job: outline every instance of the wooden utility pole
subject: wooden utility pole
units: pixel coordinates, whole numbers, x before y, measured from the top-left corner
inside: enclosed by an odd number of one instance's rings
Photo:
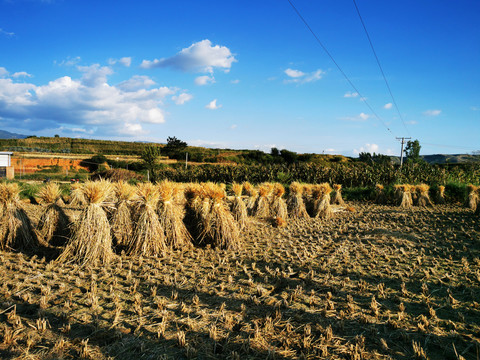
[[[403,156],[405,140],[408,140],[412,138],[410,137],[407,138],[403,137],[396,137],[397,140],[401,140],[401,149],[400,164],[400,168],[402,167],[403,163]]]

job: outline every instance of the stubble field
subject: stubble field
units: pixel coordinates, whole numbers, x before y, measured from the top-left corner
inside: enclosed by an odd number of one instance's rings
[[[452,205],[421,209],[406,210],[395,207],[358,203],[355,212],[338,212],[331,220],[311,219],[289,221],[287,228],[275,228],[268,224],[254,219],[241,236],[245,246],[240,252],[197,247],[184,251],[169,251],[165,257],[131,257],[120,254],[107,266],[81,268],[73,264],[60,264],[31,254],[0,252],[0,359],[134,359],[215,359],[480,359],[480,220],[470,210]],[[37,215],[32,207],[28,213],[34,221]]]

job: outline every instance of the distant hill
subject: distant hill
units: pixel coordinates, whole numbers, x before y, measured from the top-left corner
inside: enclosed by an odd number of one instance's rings
[[[425,155],[421,157],[430,164],[435,164],[456,163],[467,163],[480,162],[480,155],[462,154],[437,154],[433,155]]]
[[[25,135],[8,132],[9,131],[0,130],[0,139],[24,139],[29,135]]]

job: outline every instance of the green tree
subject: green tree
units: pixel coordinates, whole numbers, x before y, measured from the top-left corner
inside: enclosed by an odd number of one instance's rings
[[[185,156],[184,155],[184,151],[187,147],[187,143],[175,137],[168,137],[167,140],[167,144],[162,150],[162,152],[166,155],[171,158],[176,158]]]
[[[404,150],[407,161],[412,162],[418,162],[421,160],[420,156],[420,152],[421,146],[418,139],[413,141],[408,141]]]
[[[155,183],[157,180],[157,173],[158,165],[157,161],[161,153],[160,148],[154,145],[147,145],[143,150],[141,154],[141,158],[144,162],[146,167],[149,172],[151,182]]]

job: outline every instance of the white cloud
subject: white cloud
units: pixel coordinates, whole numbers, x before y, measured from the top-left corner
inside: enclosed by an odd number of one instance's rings
[[[15,33],[13,32],[9,32],[1,28],[0,29],[0,35],[5,35],[3,36],[11,37],[15,35]]]
[[[299,70],[294,70],[289,68],[284,71],[286,75],[293,78],[297,78],[300,77],[305,76],[305,73]]]
[[[373,144],[367,143],[366,142],[365,146],[360,147],[360,149],[355,149],[354,148],[353,153],[357,155],[362,152],[374,153],[378,153],[379,147],[377,144],[371,143]]]
[[[425,116],[437,116],[441,114],[441,110],[436,109],[434,110],[427,110],[422,113]]]
[[[187,48],[185,48],[172,57],[160,59],[161,60],[156,59],[152,61],[148,60],[143,60],[140,67],[148,69],[162,67],[171,67],[177,70],[188,72],[208,72],[212,73],[216,67],[225,71],[229,71],[232,65],[232,63],[237,61],[228,47],[217,45],[213,46],[210,40],[206,39],[193,44]]]
[[[393,105],[392,103],[388,103],[384,105],[384,109],[391,109]]]
[[[207,84],[211,83],[215,83],[215,78],[212,76],[205,75],[203,76],[199,76],[195,78],[195,84],[201,86],[207,85]]]
[[[358,115],[354,117],[343,117],[338,119],[346,121],[362,122],[367,120],[372,116],[368,114],[366,114],[362,112]]]
[[[366,119],[370,118],[370,115],[366,114],[362,112],[362,113],[359,114],[359,118],[363,120],[368,120]]]
[[[132,58],[130,57],[123,57],[119,59],[109,59],[108,62],[109,65],[116,65],[114,64],[119,63],[122,65],[126,67],[130,67],[131,66]]]
[[[0,78],[8,76],[9,72],[5,69],[7,68],[1,67],[0,68]]]
[[[133,77],[128,80],[122,82],[117,85],[117,87],[124,91],[136,91],[141,89],[145,89],[155,85],[155,81],[154,81],[147,76],[138,75],[134,75]]]
[[[344,94],[344,97],[347,98],[355,98],[359,96],[360,95],[356,92],[348,92]]]
[[[238,79],[234,79],[236,80],[231,80],[231,83],[233,84],[237,84],[241,81]]]
[[[81,60],[80,56],[79,56],[71,58],[72,57],[68,57],[60,62],[54,61],[54,64],[56,64],[60,66],[73,66],[79,63]]]
[[[13,74],[12,75],[13,78],[24,77],[32,77],[32,75],[24,71],[20,71],[22,72],[16,72]]]
[[[291,69],[289,68],[284,71],[285,73],[289,78],[289,79],[284,80],[284,83],[296,83],[301,84],[305,83],[314,82],[322,78],[322,77],[325,73],[325,72],[319,69],[313,72],[309,73],[305,73],[299,70]]]
[[[177,105],[182,105],[194,98],[193,97],[191,94],[186,93],[182,93],[177,96],[173,96],[172,99]]]
[[[215,99],[210,102],[210,103],[205,106],[205,108],[213,110],[219,109],[219,108],[223,106],[221,105],[217,105],[217,99]]]
[[[50,129],[63,128],[70,132],[72,128],[88,131],[95,131],[104,135],[127,135],[132,136],[143,132],[142,123],[159,124],[165,121],[163,106],[167,97],[175,94],[179,89],[166,87],[149,88],[154,84],[153,80],[145,76],[136,76],[115,86],[108,84],[108,77],[113,71],[109,68],[96,64],[91,66],[77,67],[83,73],[81,78],[75,79],[68,76],[61,77],[39,86],[30,83],[18,82],[11,78],[0,78],[0,116],[5,125],[14,124],[16,128],[27,128],[31,131]],[[187,101],[184,95],[180,94],[178,98]]]

